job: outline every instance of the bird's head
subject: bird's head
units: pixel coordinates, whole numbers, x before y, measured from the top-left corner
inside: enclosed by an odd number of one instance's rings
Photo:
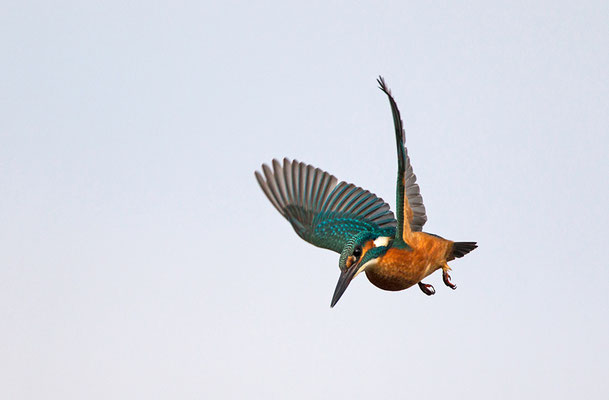
[[[339,261],[339,267],[341,271],[339,279],[332,299],[331,308],[336,304],[350,283],[358,274],[366,269],[371,267],[376,263],[377,259],[381,256],[388,250],[391,237],[378,235],[371,232],[363,232],[349,239],[342,252]]]

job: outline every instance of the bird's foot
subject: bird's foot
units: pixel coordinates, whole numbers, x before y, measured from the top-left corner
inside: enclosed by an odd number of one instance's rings
[[[420,288],[426,295],[430,296],[435,294],[435,289],[432,285],[428,284],[424,284],[423,282],[419,282],[418,284]]]
[[[454,290],[458,287],[450,281],[451,278],[447,270],[443,270],[443,280],[444,284]]]

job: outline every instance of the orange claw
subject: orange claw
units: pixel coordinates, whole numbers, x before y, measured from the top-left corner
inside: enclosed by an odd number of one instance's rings
[[[444,270],[443,273],[443,280],[446,286],[447,286],[454,290],[458,287],[450,281],[451,277],[450,276],[446,270]]]
[[[428,284],[424,284],[423,282],[419,282],[418,284],[420,288],[426,295],[430,296],[435,294],[435,289],[432,285]]]

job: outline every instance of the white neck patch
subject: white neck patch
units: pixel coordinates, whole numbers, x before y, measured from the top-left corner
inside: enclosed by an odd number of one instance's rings
[[[391,239],[390,237],[379,237],[373,241],[375,247],[377,247],[388,246]]]

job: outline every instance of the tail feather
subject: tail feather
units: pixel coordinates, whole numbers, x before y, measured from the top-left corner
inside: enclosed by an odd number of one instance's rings
[[[478,247],[476,242],[454,242],[453,244],[452,253],[451,255],[453,260],[455,258],[460,258],[467,254],[473,250]]]

